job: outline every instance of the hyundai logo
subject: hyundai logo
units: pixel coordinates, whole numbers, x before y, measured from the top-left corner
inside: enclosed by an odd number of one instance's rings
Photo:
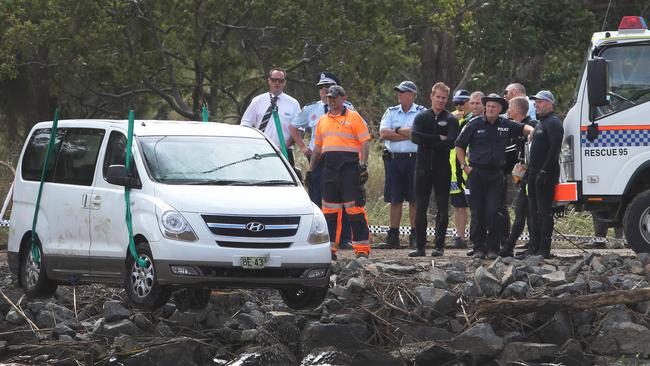
[[[265,225],[259,222],[250,222],[246,224],[246,230],[253,232],[260,232],[265,230]]]

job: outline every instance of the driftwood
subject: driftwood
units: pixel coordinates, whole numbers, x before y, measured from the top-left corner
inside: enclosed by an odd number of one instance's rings
[[[650,288],[643,288],[639,289],[610,291],[587,295],[573,297],[557,298],[553,297],[536,299],[510,300],[494,299],[483,301],[479,304],[477,312],[480,314],[519,314],[535,312],[554,312],[560,310],[568,310],[579,311],[592,309],[605,306],[624,304],[630,304],[650,300]]]

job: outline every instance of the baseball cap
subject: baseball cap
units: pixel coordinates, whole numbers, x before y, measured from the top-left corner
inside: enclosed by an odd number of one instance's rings
[[[417,87],[415,83],[407,80],[402,82],[398,85],[394,87],[394,91],[395,90],[403,92],[412,92],[417,94]]]
[[[555,99],[553,95],[550,91],[546,90],[540,90],[536,95],[528,97],[532,100],[545,100],[550,102],[555,105]]]
[[[332,85],[328,90],[327,97],[331,97],[346,96],[345,90],[341,86],[337,85]]]
[[[323,72],[321,73],[320,73],[318,81],[316,85],[318,86],[323,85],[333,84],[334,85],[339,85],[340,83],[337,77],[333,74],[329,72]]]
[[[452,102],[455,103],[463,103],[467,102],[470,98],[470,92],[464,89],[460,89],[455,92],[452,98]]]

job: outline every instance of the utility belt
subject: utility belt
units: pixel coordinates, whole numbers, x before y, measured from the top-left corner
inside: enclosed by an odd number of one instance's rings
[[[388,150],[384,150],[383,153],[383,158],[384,160],[405,159],[413,158],[417,157],[415,152],[411,153],[395,153]]]

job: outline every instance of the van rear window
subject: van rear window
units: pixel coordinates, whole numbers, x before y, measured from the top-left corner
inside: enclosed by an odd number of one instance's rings
[[[42,169],[48,145],[50,139],[51,129],[39,129],[35,130],[30,139],[23,158],[21,167],[23,180],[40,181],[41,177]],[[56,156],[60,147],[61,141],[65,133],[65,129],[58,129],[52,156],[49,158],[46,181],[52,181],[53,174],[53,170],[56,160]]]

